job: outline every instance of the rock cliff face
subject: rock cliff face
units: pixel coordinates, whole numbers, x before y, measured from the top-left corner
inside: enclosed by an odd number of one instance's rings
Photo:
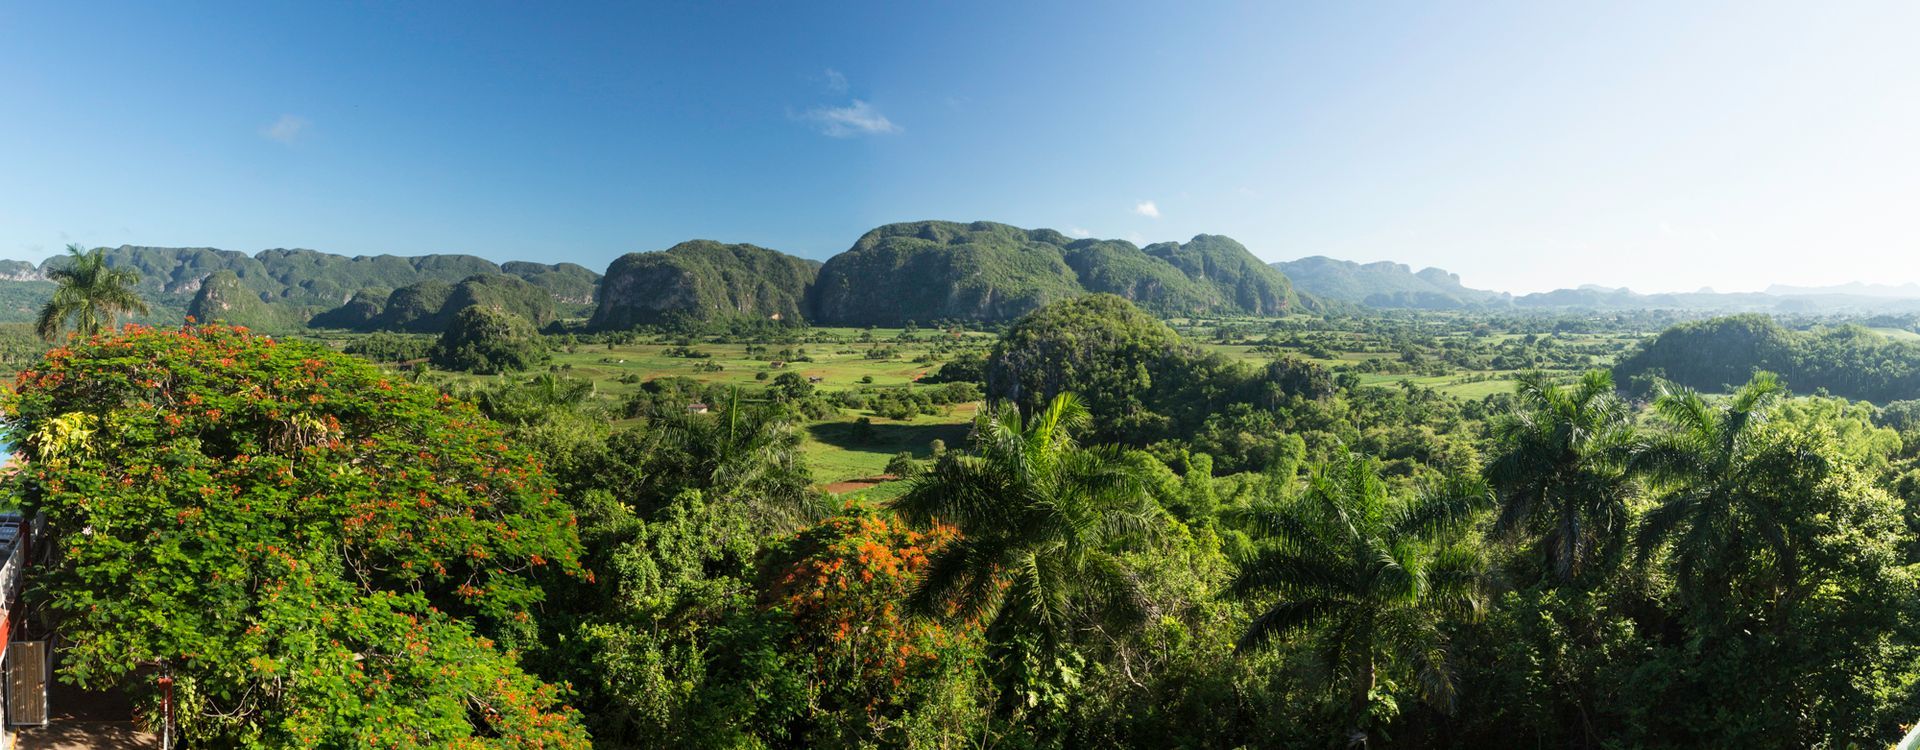
[[[0,280],[25,282],[32,281],[45,281],[46,277],[44,272],[37,266],[31,262],[14,260],[0,260]]]
[[[707,240],[683,242],[664,251],[628,254],[612,262],[601,282],[596,310],[589,325],[599,330],[620,329],[681,319],[707,320],[731,318],[747,318],[801,321],[808,290],[818,273],[819,263],[749,244],[725,244]]]
[[[882,226],[865,234],[851,249],[826,261],[816,282],[810,306],[815,322],[831,325],[898,325],[908,321],[958,320],[997,321],[1013,319],[1051,302],[1087,293],[1112,293],[1160,314],[1220,313],[1273,315],[1301,308],[1303,301],[1284,274],[1262,263],[1241,245],[1227,237],[1200,234],[1187,243],[1161,243],[1141,248],[1124,241],[1071,238],[1049,229],[1030,230],[988,222],[966,224],[930,221]]]
[[[329,328],[355,330],[365,330],[373,328],[381,317],[391,290],[379,289],[366,289],[355,293],[346,303],[337,308],[316,315],[308,322],[308,326],[314,328]]]
[[[196,290],[194,298],[187,308],[187,314],[202,323],[222,322],[227,324],[274,330],[292,327],[298,324],[285,308],[277,308],[266,303],[257,291],[249,287],[232,271],[222,269],[193,284]]]

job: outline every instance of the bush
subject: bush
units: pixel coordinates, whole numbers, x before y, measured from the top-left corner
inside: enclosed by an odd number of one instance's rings
[[[884,469],[884,473],[898,477],[910,477],[919,474],[922,469],[922,464],[908,451],[902,451],[891,458]]]

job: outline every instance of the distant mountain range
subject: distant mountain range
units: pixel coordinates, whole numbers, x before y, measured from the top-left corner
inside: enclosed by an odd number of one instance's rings
[[[1768,287],[1766,294],[1781,296],[1828,296],[1833,295],[1904,299],[1920,299],[1920,284],[1910,282],[1902,285],[1889,285],[1854,282],[1846,284],[1820,287],[1808,287],[1776,284]]]
[[[603,275],[580,265],[489,261],[472,255],[346,256],[302,249],[272,249],[251,255],[219,249],[124,246],[105,250],[109,264],[139,272],[141,292],[155,308],[150,322],[172,322],[188,315],[280,331],[307,327],[435,333],[466,307],[481,305],[522,316],[538,327],[564,321],[592,330],[616,330],[644,324],[725,319],[803,321],[826,325],[883,326],[944,321],[996,322],[1010,320],[1055,300],[1092,292],[1117,294],[1156,314],[1277,316],[1294,312],[1359,307],[1424,310],[1611,311],[1658,309],[1716,312],[1811,313],[1920,313],[1920,285],[1773,286],[1763,293],[1641,293],[1592,285],[1524,295],[1469,288],[1452,272],[1388,262],[1359,263],[1317,256],[1268,265],[1231,237],[1201,234],[1188,241],[1139,246],[1127,241],[1070,237],[1051,229],[1028,229],[990,222],[920,221],[879,226],[824,263],[752,245],[692,240],[665,250],[629,254],[615,260]],[[53,290],[45,274],[67,260],[58,255],[41,263],[0,260],[0,321],[28,321]]]
[[[1504,292],[1473,289],[1463,286],[1456,274],[1432,267],[1414,273],[1408,265],[1385,261],[1364,264],[1318,256],[1271,264],[1290,278],[1299,289],[1315,296],[1372,307],[1442,310],[1509,306],[1512,297]]]
[[[1465,287],[1457,275],[1434,267],[1415,272],[1408,266],[1391,262],[1358,263],[1316,256],[1271,264],[1286,274],[1302,292],[1326,299],[1385,309],[1459,310],[1466,309],[1494,310],[1503,309],[1554,311],[1615,311],[1659,309],[1716,312],[1759,312],[1783,314],[1920,312],[1920,283],[1897,286],[1854,284],[1825,287],[1804,287],[1777,285],[1759,293],[1719,293],[1706,288],[1695,292],[1642,294],[1628,289],[1592,285],[1521,295]]]

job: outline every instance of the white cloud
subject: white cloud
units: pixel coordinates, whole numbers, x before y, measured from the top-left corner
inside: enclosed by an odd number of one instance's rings
[[[900,132],[901,128],[892,122],[869,103],[856,99],[849,105],[841,107],[815,107],[799,115],[798,119],[813,123],[825,135],[842,138],[863,135],[889,134]]]
[[[1065,231],[1069,235],[1078,238],[1087,238],[1093,236],[1089,230],[1076,226],[1071,226]]]
[[[292,143],[302,136],[310,126],[310,122],[304,118],[290,114],[283,114],[278,120],[261,130],[261,134],[267,138],[282,143]]]
[[[1157,219],[1161,217],[1161,213],[1154,201],[1148,200],[1137,203],[1133,210],[1136,214],[1150,218]]]
[[[846,93],[850,88],[846,76],[838,70],[828,67],[824,72],[823,77],[825,87],[830,92],[838,94]]]

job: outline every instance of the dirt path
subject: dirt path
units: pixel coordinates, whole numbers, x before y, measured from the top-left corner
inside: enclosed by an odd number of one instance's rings
[[[828,484],[821,487],[824,491],[836,495],[868,489],[882,483],[898,479],[898,477],[888,474],[842,481]]]

